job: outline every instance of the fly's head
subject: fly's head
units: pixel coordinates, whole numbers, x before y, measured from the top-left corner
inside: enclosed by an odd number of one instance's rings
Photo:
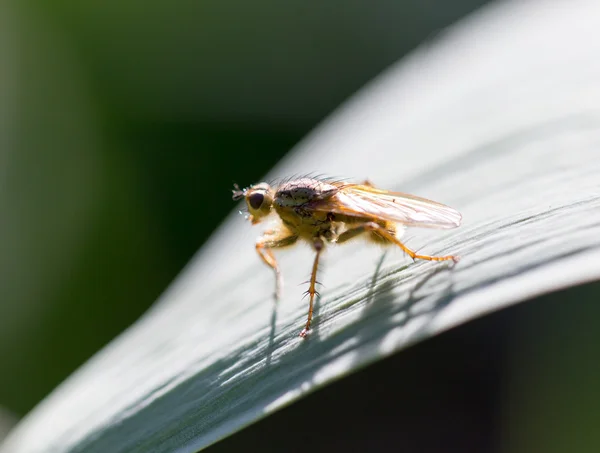
[[[263,218],[270,214],[273,206],[274,192],[272,188],[266,183],[260,183],[241,190],[238,185],[234,185],[233,196],[232,195],[233,200],[237,200],[244,199],[247,205],[250,214],[249,218],[253,224],[259,223]]]

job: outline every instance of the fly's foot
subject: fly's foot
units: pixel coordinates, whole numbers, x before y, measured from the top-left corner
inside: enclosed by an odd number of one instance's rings
[[[300,332],[299,336],[305,339],[307,338],[310,332],[310,328],[305,328]]]

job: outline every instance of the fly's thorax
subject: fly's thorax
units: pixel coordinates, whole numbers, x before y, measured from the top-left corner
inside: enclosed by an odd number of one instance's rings
[[[314,179],[306,178],[290,181],[281,185],[277,190],[275,194],[274,205],[284,208],[289,207],[295,208],[300,207],[306,204],[334,193],[338,190],[336,186]]]
[[[285,225],[301,237],[308,238],[321,236],[322,232],[330,230],[330,223],[328,213],[314,208],[320,200],[326,199],[336,193],[340,189],[329,183],[309,178],[303,178],[283,183],[277,188],[273,202],[273,207]]]
[[[308,240],[312,238],[322,236],[324,232],[331,229],[331,223],[327,217],[327,213],[310,211],[305,211],[301,208],[291,207],[284,207],[275,205],[274,207],[283,224],[296,235]]]

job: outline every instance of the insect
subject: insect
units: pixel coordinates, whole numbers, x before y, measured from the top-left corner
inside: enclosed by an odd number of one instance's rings
[[[264,182],[242,189],[234,185],[233,200],[245,199],[249,213],[248,218],[255,225],[271,215],[278,216],[276,226],[266,231],[256,242],[256,250],[260,257],[275,273],[275,296],[279,298],[283,280],[273,250],[291,246],[299,240],[307,241],[315,252],[308,291],[309,309],[306,324],[299,336],[306,337],[310,331],[316,290],[319,261],[326,244],[331,243],[341,244],[360,236],[378,244],[398,246],[413,259],[436,261],[452,260],[458,262],[458,257],[452,255],[444,256],[421,255],[410,249],[399,240],[404,229],[411,226],[445,229],[459,227],[462,215],[450,207],[422,198],[407,194],[378,189],[367,181],[361,184],[306,177],[285,182],[273,187]]]

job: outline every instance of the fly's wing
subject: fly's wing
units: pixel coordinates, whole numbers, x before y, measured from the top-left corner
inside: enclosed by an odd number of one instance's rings
[[[310,209],[322,212],[330,212],[355,217],[370,218],[374,220],[384,220],[396,222],[409,226],[446,229],[454,228],[460,225],[462,216],[456,210],[436,202],[408,194],[377,189],[366,185],[349,184],[341,186],[332,196],[317,200],[311,204]]]

